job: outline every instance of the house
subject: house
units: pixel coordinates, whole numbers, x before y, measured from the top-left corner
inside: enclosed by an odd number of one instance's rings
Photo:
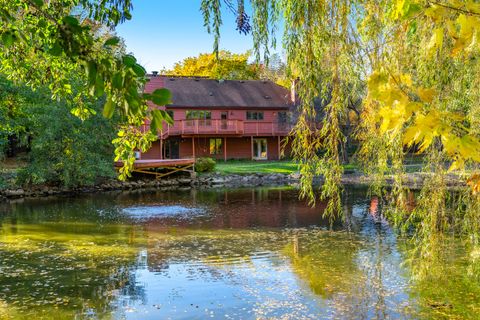
[[[156,76],[152,75],[145,87],[145,92],[150,93],[159,88],[168,88],[172,94],[172,103],[161,108],[167,111],[174,120],[174,125],[164,127],[157,140],[148,151],[140,155],[140,159],[170,159],[204,157],[210,157],[223,160],[232,159],[274,160],[280,159],[282,145],[291,128],[290,113],[294,104],[290,97],[290,90],[280,86],[270,81],[252,80],[217,80],[204,78]],[[152,108],[159,107],[152,104]],[[148,129],[147,122],[144,129]]]

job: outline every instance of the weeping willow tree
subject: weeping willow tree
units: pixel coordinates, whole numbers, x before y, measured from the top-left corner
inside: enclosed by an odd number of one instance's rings
[[[330,200],[325,214],[332,219],[341,216],[341,147],[345,141],[341,128],[345,123],[351,103],[362,97],[361,124],[356,135],[361,144],[358,156],[364,164],[366,172],[376,177],[375,185],[380,186],[387,175],[393,174],[394,180],[391,219],[401,226],[415,225],[420,234],[449,231],[455,226],[467,231],[478,242],[480,174],[476,169],[480,159],[480,66],[479,62],[480,2],[475,0],[249,0],[201,0],[201,8],[207,30],[215,34],[214,51],[218,52],[223,10],[231,10],[236,15],[238,31],[253,35],[254,53],[258,60],[268,61],[271,48],[275,47],[279,37],[286,53],[288,78],[295,80],[300,103],[298,120],[292,133],[293,154],[301,166],[301,195],[314,203],[313,178],[319,174],[325,177],[320,197]],[[127,177],[134,160],[134,150],[147,148],[156,137],[164,121],[172,121],[164,111],[148,107],[147,101],[162,106],[170,101],[169,91],[160,89],[151,94],[140,93],[146,81],[145,71],[132,56],[119,50],[119,37],[103,37],[97,26],[112,29],[121,22],[131,18],[132,0],[13,0],[0,0],[0,72],[12,79],[23,81],[33,87],[48,85],[54,98],[74,103],[77,116],[84,118],[91,112],[82,101],[88,97],[105,98],[104,115],[110,117],[117,111],[123,123],[115,140],[117,158],[125,161],[120,178]],[[403,157],[408,146],[425,155],[428,176],[417,207],[413,213],[408,213],[405,197]],[[450,172],[457,172],[469,186],[453,197],[447,192],[445,176]],[[84,85],[78,96],[72,94],[72,84],[68,74],[78,73]],[[150,118],[152,132],[143,132],[139,129],[145,118]],[[454,202],[454,214],[447,206]],[[321,115],[315,104],[322,104]]]
[[[341,164],[340,147],[345,140],[341,128],[347,116],[349,104],[360,95],[362,99],[361,123],[355,135],[361,143],[358,157],[364,165],[365,172],[376,177],[373,190],[382,193],[381,186],[388,174],[394,177],[390,216],[399,227],[415,226],[419,235],[439,234],[460,227],[478,241],[480,176],[477,170],[480,159],[480,45],[480,2],[475,0],[304,0],[250,0],[252,23],[245,13],[247,7],[243,0],[238,0],[235,4],[230,0],[202,0],[202,7],[206,26],[215,36],[215,49],[220,38],[222,4],[238,13],[237,23],[240,30],[251,28],[256,56],[268,61],[269,50],[275,46],[278,31],[283,27],[282,44],[286,55],[288,74],[291,80],[295,80],[300,102],[298,120],[292,132],[294,157],[301,165],[301,195],[314,203],[313,177],[323,174],[325,181],[321,188],[321,197],[330,201],[325,214],[333,219],[340,215],[341,176],[343,172]],[[403,161],[407,148],[424,154],[427,176],[418,205],[413,212],[409,212],[406,203],[405,175]],[[450,171],[460,175],[469,187],[453,195],[447,190],[445,177]],[[315,104],[318,99],[323,100],[322,120],[319,122]],[[455,211],[448,207],[453,202]]]

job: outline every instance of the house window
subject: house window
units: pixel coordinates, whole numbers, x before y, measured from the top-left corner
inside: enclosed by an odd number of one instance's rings
[[[278,112],[278,123],[282,124],[287,123],[288,115],[287,117],[287,112]]]
[[[217,155],[222,154],[222,149],[223,143],[221,138],[211,138],[210,141],[210,155]]]
[[[203,120],[207,120],[211,119],[211,111],[197,110],[187,110],[186,113],[186,119],[190,120],[197,119]]]
[[[263,120],[264,118],[264,114],[263,112],[251,111],[247,111],[246,114],[246,119],[249,120]]]
[[[173,110],[167,110],[166,113],[170,116],[173,121],[174,119],[174,114]]]

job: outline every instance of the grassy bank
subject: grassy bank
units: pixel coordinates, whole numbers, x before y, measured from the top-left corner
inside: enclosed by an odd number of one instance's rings
[[[285,160],[287,161],[228,161],[226,162],[218,161],[215,168],[215,172],[222,174],[239,174],[262,173],[275,173],[288,174],[293,173],[298,171],[297,165],[292,161]]]
[[[221,174],[241,174],[264,173],[274,173],[289,174],[298,172],[298,167],[296,163],[291,160],[273,161],[260,161],[238,160],[231,160],[226,162],[221,161],[217,161],[215,168],[215,172]],[[344,166],[344,171],[351,171],[356,169],[356,165],[348,164]]]

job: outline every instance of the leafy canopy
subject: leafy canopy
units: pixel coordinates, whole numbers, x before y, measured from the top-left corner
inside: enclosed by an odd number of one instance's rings
[[[322,188],[322,197],[330,200],[325,214],[333,218],[341,213],[340,186],[342,170],[339,150],[346,140],[341,130],[347,116],[350,102],[363,98],[360,113],[361,124],[355,134],[361,145],[357,157],[364,165],[366,172],[377,177],[373,192],[379,192],[387,174],[393,174],[394,186],[392,193],[397,208],[392,213],[396,223],[415,223],[422,230],[445,230],[455,225],[447,216],[445,206],[447,199],[445,176],[450,170],[462,175],[472,188],[461,192],[459,209],[474,206],[479,203],[480,177],[478,170],[480,154],[480,3],[476,0],[302,0],[251,0],[252,33],[254,42],[254,55],[258,58],[263,54],[267,56],[275,43],[277,31],[282,27],[282,42],[287,60],[287,74],[291,80],[296,79],[300,101],[298,121],[292,133],[294,157],[301,164],[302,182],[302,195],[314,201],[312,182],[313,176],[321,174],[326,178]],[[423,192],[425,196],[412,216],[406,211],[404,155],[408,149],[424,154],[426,160],[425,171],[429,173]],[[232,4],[229,0],[222,1],[202,0],[205,23],[215,35],[215,47],[218,47],[220,18],[223,4]],[[328,102],[323,111],[323,120],[318,124],[314,102],[319,98]],[[474,217],[468,217],[463,210],[464,221],[474,221]],[[243,1],[237,1],[238,7],[244,7]]]
[[[162,123],[172,121],[165,112],[148,108],[147,101],[162,105],[169,103],[170,97],[168,91],[161,91],[148,95],[142,93],[146,80],[144,68],[136,61],[135,57],[120,50],[120,39],[114,36],[106,37],[109,33],[104,29],[114,28],[118,23],[131,18],[132,0],[104,0],[100,1],[80,0],[53,0],[48,2],[40,0],[0,0],[0,73],[7,75],[9,79],[28,84],[33,88],[48,86],[54,99],[63,99],[75,106],[72,112],[83,119],[94,113],[84,101],[90,97],[97,98],[107,97],[103,108],[103,115],[109,119],[117,111],[123,124],[120,129],[122,135],[115,139],[117,159],[123,159],[125,166],[121,171],[120,178],[126,178],[129,174],[134,158],[134,149],[145,150],[156,137],[156,132],[161,129]],[[72,74],[80,74],[83,90],[73,91]],[[155,119],[152,123],[152,132],[141,132],[140,128],[146,118]]]
[[[241,54],[237,54],[222,50],[218,52],[218,56],[212,53],[205,53],[201,54],[197,57],[189,57],[175,64],[172,70],[169,70],[164,73],[179,76],[198,76],[216,79],[243,80],[252,79],[259,79],[259,66],[249,63],[248,60],[252,53],[248,52]]]

